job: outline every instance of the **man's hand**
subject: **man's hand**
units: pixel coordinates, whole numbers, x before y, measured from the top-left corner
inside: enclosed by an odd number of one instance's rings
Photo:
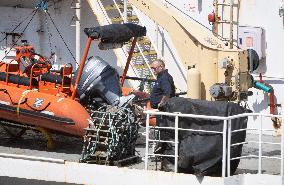
[[[134,89],[131,93],[141,98],[147,99],[145,98],[150,98],[150,94],[149,94],[145,92],[135,90]]]
[[[159,108],[165,104],[170,98],[169,96],[163,96],[159,104],[158,103],[158,108]]]

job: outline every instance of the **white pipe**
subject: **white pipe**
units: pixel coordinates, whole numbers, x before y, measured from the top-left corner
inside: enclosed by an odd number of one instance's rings
[[[80,24],[81,16],[81,0],[77,0],[75,8],[76,14],[76,24],[75,22],[76,28],[76,63],[77,61],[76,65],[76,69],[78,69],[79,65],[78,64],[80,63],[81,55],[80,51],[81,49],[81,36],[80,38],[81,30],[81,22]]]
[[[177,172],[178,172],[178,126],[179,118],[177,115],[175,118],[175,156],[174,154],[175,162],[175,167],[174,171]]]
[[[149,130],[150,125],[149,124],[150,114],[147,114],[146,119],[146,140],[145,155],[145,162],[144,160],[145,164],[145,170],[149,169],[148,168],[148,164],[149,148],[149,134],[150,128]]]
[[[231,168],[230,164],[231,160],[231,154],[230,156],[231,150],[231,123],[232,125],[231,120],[232,122],[231,118],[229,121],[228,119],[228,130],[227,128],[228,132],[228,138],[227,143],[228,141],[227,146],[227,175],[228,177],[231,175],[230,171],[231,173]]]
[[[281,128],[281,174],[279,175],[283,176],[284,174],[284,127],[282,123]],[[281,114],[282,118],[282,122],[284,119],[284,110],[282,109]],[[282,106],[283,107],[283,103]]]
[[[259,136],[259,144],[258,142],[259,146],[259,150],[258,163],[258,174],[259,174],[263,173],[261,172],[262,168],[262,130],[263,120],[263,116],[260,116],[260,121]]]
[[[227,120],[224,120],[223,123],[223,145],[222,160],[222,177],[225,178],[226,170],[226,147],[227,131]]]

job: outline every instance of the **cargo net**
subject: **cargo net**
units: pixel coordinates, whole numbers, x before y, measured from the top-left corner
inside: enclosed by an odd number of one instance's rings
[[[131,109],[108,105],[100,108],[96,111],[92,111],[91,116],[94,121],[94,125],[90,125],[86,130],[86,133],[84,137],[84,143],[81,157],[80,162],[92,163],[108,165],[116,165],[118,166],[136,161],[138,157],[135,154],[135,143],[137,139],[138,135],[138,124],[135,116]]]

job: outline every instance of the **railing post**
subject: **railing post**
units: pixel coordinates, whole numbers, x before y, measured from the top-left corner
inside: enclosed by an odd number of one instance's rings
[[[178,123],[179,117],[177,116],[175,116],[175,172],[179,171],[178,170]]]
[[[283,176],[284,174],[284,127],[282,123],[281,128],[281,174],[279,175]],[[284,119],[284,112],[282,109],[282,116],[281,118],[283,122]]]
[[[231,157],[230,155],[231,151],[230,153],[231,149],[231,118],[228,123],[228,136],[227,151],[227,176],[230,176],[230,165]]]
[[[223,125],[223,146],[222,161],[222,176],[224,179],[226,172],[226,146],[227,130],[227,120],[224,120]]]
[[[145,170],[149,169],[148,168],[148,162],[149,146],[149,121],[150,117],[149,113],[147,113],[146,120],[146,141],[145,156]]]
[[[259,134],[259,148],[258,163],[258,174],[259,174],[263,173],[261,172],[262,168],[262,129],[263,121],[263,117],[264,116],[260,115],[260,125],[258,130]]]

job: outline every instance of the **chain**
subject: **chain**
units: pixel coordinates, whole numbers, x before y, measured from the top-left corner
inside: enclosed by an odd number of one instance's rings
[[[86,162],[95,160],[95,163],[100,163],[103,161],[99,155],[105,154],[105,164],[108,164],[114,161],[120,160],[127,157],[135,155],[135,143],[138,136],[138,123],[136,122],[136,118],[134,114],[130,109],[113,106],[103,106],[96,111],[92,111],[91,116],[95,124],[95,129],[88,128],[88,132],[86,133],[84,146],[81,159],[82,162]],[[104,151],[100,145],[102,144],[106,145],[106,149]]]

